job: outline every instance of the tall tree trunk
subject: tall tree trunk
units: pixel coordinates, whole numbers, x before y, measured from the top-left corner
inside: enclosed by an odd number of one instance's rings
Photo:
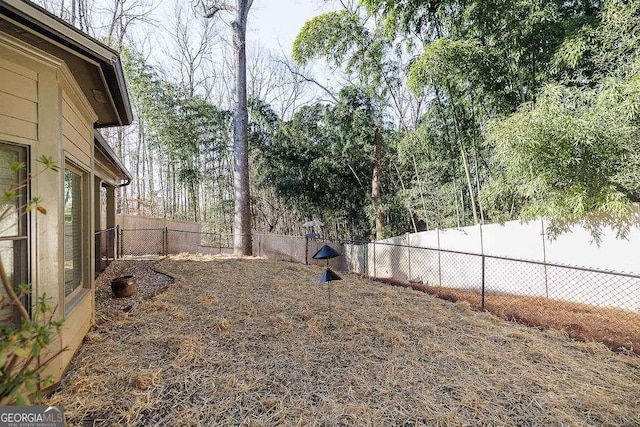
[[[145,151],[147,160],[146,167],[146,173],[147,177],[146,181],[148,185],[148,189],[147,193],[153,210],[152,213],[153,217],[158,215],[158,207],[156,206],[155,187],[155,178],[154,176],[155,172],[153,154],[153,150],[149,149],[145,143]]]
[[[170,210],[170,218],[175,219],[178,207],[178,203],[176,191],[176,184],[177,186],[176,179],[175,166],[175,162],[171,161],[170,164],[171,188],[171,196],[170,201],[171,199]]]
[[[142,194],[141,185],[144,177],[141,173],[142,155],[142,151],[144,128],[144,123],[141,119],[138,124],[138,138],[136,146],[135,165],[134,169],[136,178],[135,186],[136,190],[136,202],[138,214],[143,215],[141,208],[141,204]]]
[[[199,216],[199,212],[198,187],[198,183],[191,180],[190,185],[191,198],[192,210],[192,218],[194,222],[200,222]]]
[[[76,0],[72,0],[71,3],[70,25],[74,26],[76,25]]]
[[[379,127],[376,127],[374,134],[375,156],[374,166],[372,180],[372,190],[371,195],[372,205],[375,217],[376,239],[379,240],[383,238],[384,220],[384,213],[381,206],[381,179],[382,157],[382,151],[383,137]]]
[[[461,139],[459,139],[459,144],[461,155],[462,163],[466,179],[467,184],[467,188],[469,192],[470,201],[474,222],[474,224],[478,224],[478,217],[476,204],[475,197],[474,187],[472,181],[470,172],[470,168],[468,158],[463,144]]]
[[[234,46],[236,57],[236,105],[234,121],[234,198],[235,202],[234,213],[234,255],[252,255],[251,226],[251,214],[249,180],[248,143],[248,127],[246,59],[246,28],[247,16],[253,0],[236,0],[236,18],[232,25]]]
[[[128,214],[127,203],[127,189],[124,187],[118,187],[118,190],[116,208],[117,213],[122,214]],[[124,128],[119,126],[117,130],[116,151],[119,159],[124,159],[123,152],[124,154]]]

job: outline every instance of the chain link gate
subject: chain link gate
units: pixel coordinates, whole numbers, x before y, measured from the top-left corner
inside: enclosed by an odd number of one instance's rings
[[[144,229],[120,229],[118,253],[119,257],[130,256],[167,256],[168,237],[167,236],[168,232],[167,228],[148,228]]]

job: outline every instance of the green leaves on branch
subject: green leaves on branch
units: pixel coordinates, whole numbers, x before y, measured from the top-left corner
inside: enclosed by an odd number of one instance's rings
[[[427,38],[433,36],[439,24],[445,16],[451,16],[454,9],[460,10],[459,6],[452,8],[457,2],[456,1],[428,0],[360,0],[360,3],[365,6],[368,13],[372,15],[380,15],[383,19],[383,25],[385,29],[385,35],[390,38],[394,38],[401,34],[415,35]]]
[[[373,165],[374,129],[371,125],[376,109],[370,96],[362,88],[348,87],[340,91],[338,104],[330,106],[318,103],[300,108],[289,122],[277,122],[268,106],[254,100],[252,106],[251,143],[261,153],[256,158],[256,178],[261,188],[270,189],[290,208],[308,218],[320,217],[327,223],[349,223],[351,230],[369,230],[366,207],[370,202],[370,178]]]
[[[476,40],[453,40],[445,38],[441,38],[426,46],[424,52],[413,64],[409,73],[409,88],[416,93],[420,93],[427,87],[439,86],[448,87],[454,86],[463,82],[460,77],[464,75],[473,71],[473,66],[468,66],[480,58],[481,49]]]
[[[361,26],[357,16],[347,11],[331,12],[318,16],[306,22],[301,31],[296,38],[293,45],[293,58],[297,63],[306,64],[316,57],[324,57],[331,63],[339,66],[349,51],[357,40],[362,40],[366,32]]]
[[[58,172],[60,168],[58,164],[53,160],[51,156],[49,156],[41,155],[37,160],[37,162],[45,166],[45,170],[50,170],[54,172]]]
[[[31,397],[38,392],[40,386],[50,386],[50,379],[41,375],[42,370],[46,367],[51,360],[59,355],[61,351],[50,354],[48,359],[40,361],[40,357],[45,355],[44,350],[50,346],[56,334],[60,332],[63,322],[54,320],[55,311],[50,307],[50,299],[43,295],[39,297],[33,306],[31,318],[22,318],[18,329],[7,326],[0,327],[0,405],[27,405],[31,403]],[[17,304],[24,295],[29,294],[29,285],[21,285],[17,301],[1,304],[6,307]]]
[[[549,86],[539,96],[536,102],[526,104],[516,113],[505,119],[491,122],[487,130],[488,141],[494,145],[497,158],[504,169],[506,182],[510,182],[516,193],[528,201],[521,214],[527,219],[541,216],[553,218],[556,232],[565,231],[571,223],[582,223],[593,230],[595,238],[603,222],[609,222],[620,235],[625,235],[636,220],[629,202],[640,201],[640,177],[636,174],[640,167],[640,136],[635,117],[628,115],[629,104],[637,102],[640,91],[636,79],[624,82],[609,82],[596,89],[573,89],[560,86]]]
[[[8,319],[1,319],[0,334],[0,405],[29,405],[31,396],[36,395],[41,386],[49,386],[49,378],[41,375],[42,370],[64,350],[46,354],[45,349],[50,345],[55,334],[59,333],[63,322],[55,319],[55,310],[51,308],[49,299],[44,295],[38,296],[30,311],[23,302],[32,294],[29,285],[20,285],[15,289],[0,257],[0,282],[8,299],[1,294],[0,308],[4,309],[9,308],[13,316],[19,317],[19,322],[12,322]],[[4,189],[2,202],[8,205],[0,215],[0,221],[17,212],[20,216],[26,211],[34,209],[45,215],[47,210],[41,205],[40,197],[34,197],[21,207],[19,197],[23,188],[37,175],[47,170],[58,171],[59,167],[52,158],[43,155],[37,161],[45,166],[41,171],[11,183]],[[9,165],[17,178],[26,165],[15,162]],[[47,354],[48,359],[40,359]]]
[[[41,205],[41,199],[36,196],[25,202],[18,199],[22,189],[27,185],[30,180],[48,170],[55,172],[59,172],[59,167],[56,161],[50,156],[41,155],[36,161],[44,166],[40,171],[29,175],[25,178],[21,180],[17,179],[6,187],[2,192],[0,197],[0,201],[8,206],[0,213],[0,221],[16,210],[20,211],[23,210],[27,212],[34,210],[42,214],[46,214],[47,210]],[[20,172],[26,169],[26,164],[23,162],[9,162],[9,167],[14,173],[17,178]],[[24,202],[24,205],[19,204]]]
[[[603,225],[609,225],[621,236],[625,236],[639,218],[631,203],[640,201],[640,113],[640,64],[638,59],[640,18],[640,1],[608,0],[597,20],[585,19],[582,27],[572,31],[555,53],[554,63],[566,66],[571,74],[565,84],[548,85],[537,97],[536,101],[522,105],[516,113],[504,119],[491,122],[487,129],[488,141],[496,146],[496,158],[503,169],[503,182],[509,183],[513,192],[526,202],[521,214],[526,218],[545,216],[554,219],[552,233],[566,231],[572,223],[582,223],[598,239]]]
[[[370,29],[366,24],[367,17],[363,17],[346,10],[325,13],[307,21],[293,43],[293,59],[300,64],[306,64],[316,58],[323,58],[332,66],[341,68],[350,73],[356,73],[362,84],[374,87],[379,85],[382,78],[384,63],[383,59],[388,40]]]

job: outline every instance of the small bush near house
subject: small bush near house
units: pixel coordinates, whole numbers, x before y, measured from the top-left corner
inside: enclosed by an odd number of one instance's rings
[[[0,330],[0,365],[2,369],[0,376],[0,404],[5,405],[9,404],[26,405],[30,403],[30,397],[37,396],[39,388],[50,385],[50,379],[41,376],[42,370],[61,352],[57,352],[45,361],[40,361],[43,352],[51,343],[55,332],[59,332],[63,322],[54,320],[54,310],[50,306],[46,297],[40,296],[33,308],[31,316],[22,316],[19,327],[4,326]],[[20,311],[26,310],[20,301],[25,295],[29,295],[31,288],[27,285],[22,285],[16,299],[3,305],[21,306]]]
[[[41,360],[55,333],[59,331],[63,323],[54,319],[55,310],[50,306],[48,298],[44,295],[36,297],[35,302],[29,310],[25,303],[31,294],[30,286],[23,284],[16,290],[6,271],[2,258],[0,256],[0,279],[6,295],[0,294],[0,307],[4,309],[11,308],[10,318],[0,319],[0,377],[0,405],[28,405],[41,387],[48,385],[48,378],[41,375],[42,370],[61,352],[56,352],[47,359]],[[3,206],[0,215],[0,223],[11,215],[21,215],[31,210],[46,215],[46,210],[40,203],[40,198],[34,197],[25,204],[21,203],[20,197],[24,189],[35,175],[28,175],[23,179],[10,183],[3,191],[0,202]],[[43,156],[38,160],[44,167],[38,174],[48,170],[57,171],[59,166],[49,157]],[[27,166],[21,162],[11,162],[9,166],[16,176]]]

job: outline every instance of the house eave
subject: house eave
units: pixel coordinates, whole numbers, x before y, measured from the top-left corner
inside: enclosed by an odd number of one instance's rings
[[[0,0],[0,29],[33,46],[66,60],[77,78],[87,98],[92,104],[98,115],[97,128],[126,125],[132,123],[133,117],[122,66],[118,53],[114,50],[70,25],[39,6],[24,0]]]
[[[120,160],[113,150],[103,137],[100,132],[96,130],[94,133],[94,138],[96,153],[96,159],[101,156],[104,160],[105,166],[112,172],[118,181],[119,182],[108,182],[111,184],[118,187],[127,185],[131,182],[132,178],[131,174]]]

